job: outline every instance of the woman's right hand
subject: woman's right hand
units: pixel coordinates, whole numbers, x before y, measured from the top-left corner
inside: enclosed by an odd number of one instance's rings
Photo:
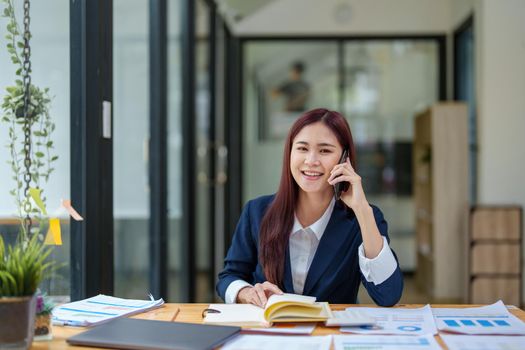
[[[261,284],[259,282],[252,287],[246,287],[240,290],[237,296],[237,302],[242,303],[253,304],[262,308],[264,308],[266,304],[269,297],[273,294],[283,294],[283,292],[275,285],[267,281]]]

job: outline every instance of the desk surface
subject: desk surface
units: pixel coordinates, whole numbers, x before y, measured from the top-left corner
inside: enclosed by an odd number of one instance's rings
[[[165,304],[164,307],[134,316],[133,318],[170,321],[174,315],[177,308],[181,309],[174,320],[178,322],[202,323],[201,313],[209,304]],[[35,350],[50,349],[95,349],[68,345],[65,340],[71,336],[86,330],[86,328],[53,326],[53,340],[49,341],[33,342],[31,349]],[[339,328],[328,328],[319,323],[312,335],[318,335],[339,334]],[[516,308],[508,310],[513,314],[525,322],[525,311]],[[330,307],[334,310],[342,310],[350,306],[374,306],[372,305],[343,305],[337,304]],[[460,308],[474,306],[482,306],[480,305],[432,305],[432,307],[447,307]],[[410,308],[420,307],[424,305],[409,304],[411,305],[400,305],[397,307]],[[436,339],[441,346],[446,349],[440,337],[436,335]]]

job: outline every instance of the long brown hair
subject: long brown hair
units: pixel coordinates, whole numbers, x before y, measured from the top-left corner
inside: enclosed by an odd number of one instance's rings
[[[296,120],[290,129],[285,142],[282,171],[279,188],[273,200],[263,218],[261,224],[259,238],[259,259],[264,271],[267,280],[282,288],[286,250],[291,229],[292,230],[299,191],[299,187],[293,178],[290,167],[290,159],[293,141],[299,132],[306,126],[314,123],[321,122],[333,132],[343,149],[347,149],[352,166],[356,169],[355,150],[350,128],[346,120],[340,113],[319,108],[304,113]]]

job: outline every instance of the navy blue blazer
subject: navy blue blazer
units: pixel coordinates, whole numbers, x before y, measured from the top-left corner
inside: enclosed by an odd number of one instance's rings
[[[362,242],[362,237],[357,219],[352,211],[347,209],[345,205],[338,201],[335,205],[330,220],[320,241],[305,281],[303,294],[316,297],[318,301],[326,301],[330,303],[356,303],[360,280],[374,301],[381,306],[391,306],[397,303],[401,296],[403,288],[403,277],[398,265],[395,271],[389,278],[379,285],[367,281],[362,274],[359,266],[358,249]],[[262,267],[258,260],[258,243],[260,223],[267,208],[275,196],[271,195],[257,198],[248,202],[244,208],[234,234],[231,246],[225,259],[225,267],[219,274],[216,289],[220,297],[224,300],[226,291],[231,282],[241,279],[251,284],[262,283],[266,281]],[[288,247],[286,251],[284,276],[282,290],[288,293],[294,293]],[[387,233],[387,224],[381,211],[377,207],[372,206],[377,225],[381,234],[389,241]]]

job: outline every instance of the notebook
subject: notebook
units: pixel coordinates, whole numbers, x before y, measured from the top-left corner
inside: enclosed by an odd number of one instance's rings
[[[68,338],[67,342],[72,345],[91,346],[124,349],[150,349],[154,350],[175,349],[193,349],[198,350],[213,349],[231,338],[241,331],[239,327],[205,325],[197,324],[123,318],[119,318],[102,325],[97,326],[87,331]]]
[[[317,302],[315,297],[284,293],[280,295],[275,294],[270,297],[264,309],[250,304],[210,304],[209,308],[211,311],[206,314],[203,323],[208,324],[223,324],[240,326],[263,327],[269,327],[275,322],[312,322],[325,321],[333,316],[328,303],[326,302]]]

